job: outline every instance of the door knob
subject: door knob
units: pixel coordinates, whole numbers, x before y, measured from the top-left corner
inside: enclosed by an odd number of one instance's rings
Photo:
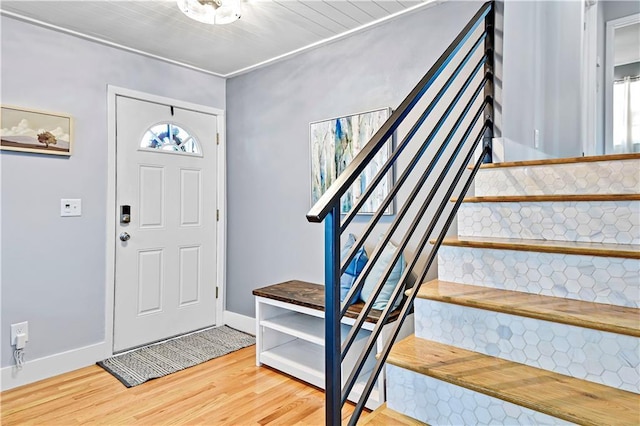
[[[122,232],[119,236],[120,240],[123,241],[127,241],[132,237],[126,232]]]

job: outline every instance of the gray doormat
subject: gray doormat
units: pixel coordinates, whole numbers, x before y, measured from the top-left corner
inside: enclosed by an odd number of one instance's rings
[[[127,388],[139,385],[149,380],[161,377],[230,353],[251,345],[255,344],[255,337],[225,326],[204,330],[140,348],[102,361],[97,364],[119,379]]]

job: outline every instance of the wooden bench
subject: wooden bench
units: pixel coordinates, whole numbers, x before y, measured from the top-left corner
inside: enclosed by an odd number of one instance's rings
[[[320,388],[324,388],[324,286],[303,281],[292,280],[252,291],[256,298],[256,365],[267,365]],[[343,384],[358,357],[363,350],[376,322],[383,311],[372,310],[343,362]],[[366,404],[367,408],[374,409],[385,402],[385,375],[383,370],[379,377],[377,383]],[[371,353],[360,377],[349,397],[353,401],[357,401],[375,363],[375,353]],[[342,338],[346,336],[365,303],[360,302],[352,305],[342,321]],[[398,310],[392,312],[376,343],[376,352],[382,350],[382,346],[399,314]],[[413,333],[413,318],[410,314],[405,321],[398,337],[399,340]]]

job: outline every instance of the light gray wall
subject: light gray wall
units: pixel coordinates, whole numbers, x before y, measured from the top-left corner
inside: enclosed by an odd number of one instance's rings
[[[596,142],[600,153],[604,152],[605,138],[604,112],[605,104],[605,70],[608,65],[606,59],[605,45],[606,41],[606,22],[635,14],[640,13],[640,2],[634,1],[617,1],[607,0],[598,2],[597,31],[597,55],[600,65],[597,70],[597,81],[596,114],[597,118],[596,137]]]
[[[504,8],[503,90],[501,95],[503,112],[504,161],[511,161],[544,158],[580,156],[583,150],[581,116],[583,97],[581,88],[582,62],[582,1],[500,1]],[[604,136],[604,66],[605,22],[614,19],[640,12],[640,3],[635,1],[620,1],[600,0],[597,5],[597,55],[601,65],[596,71],[598,89],[596,97],[596,134],[597,152],[602,153]],[[539,131],[539,147],[534,146],[534,129]]]
[[[525,160],[537,158],[578,156],[582,154],[581,125],[581,34],[582,28],[581,1],[505,1],[504,9],[503,81],[502,86],[503,130],[502,134],[505,144],[505,161]],[[539,133],[539,146],[535,146],[533,132],[537,129]]]
[[[30,108],[68,113],[75,119],[75,151],[70,158],[3,151],[0,157],[2,184],[2,263],[1,348],[2,366],[12,365],[12,353],[7,332],[11,323],[29,321],[30,338],[25,357],[30,360],[75,349],[103,341],[105,337],[105,243],[107,172],[107,84],[225,109],[225,80],[105,46],[8,18],[1,17],[2,103]],[[82,217],[63,218],[59,215],[61,198],[82,198]]]
[[[387,106],[396,107],[431,66],[479,7],[479,3],[448,2],[409,15],[294,57],[288,60],[227,80],[228,180],[228,235],[227,310],[254,317],[253,289],[292,278],[323,283],[323,225],[307,223],[305,216],[310,207],[309,122]]]
[[[626,77],[635,77],[640,76],[640,62],[636,62],[627,64],[614,67],[614,80],[620,80]]]
[[[640,3],[633,0],[601,0],[602,6],[602,15],[604,24],[608,21],[628,16],[634,14],[640,13]]]

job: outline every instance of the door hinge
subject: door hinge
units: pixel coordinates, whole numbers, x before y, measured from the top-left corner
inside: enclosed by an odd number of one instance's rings
[[[216,133],[216,144],[219,145],[220,143],[220,137],[219,133]]]
[[[216,296],[215,296],[217,300],[219,297],[219,287],[216,287]]]
[[[220,219],[220,213],[219,209],[217,210],[216,211],[216,221],[219,221]]]

